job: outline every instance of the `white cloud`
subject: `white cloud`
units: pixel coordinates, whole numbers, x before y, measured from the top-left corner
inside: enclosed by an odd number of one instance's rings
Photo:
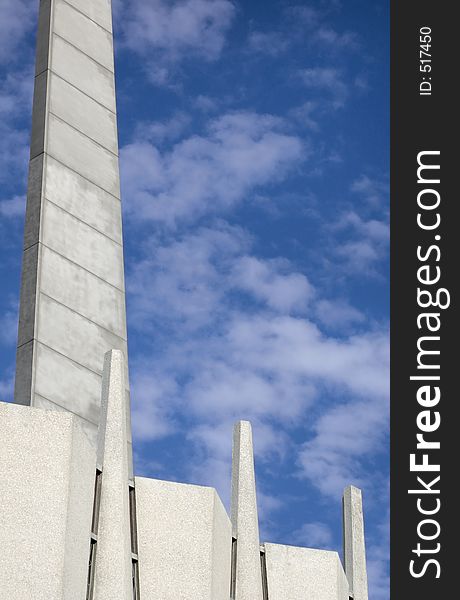
[[[387,205],[389,189],[387,182],[376,178],[371,178],[368,176],[363,174],[354,181],[351,186],[351,190],[359,194],[371,207],[380,208]]]
[[[385,330],[368,331],[339,338],[324,334],[313,319],[315,313],[307,303],[315,292],[306,278],[285,261],[264,260],[251,254],[251,239],[240,230],[222,224],[216,229],[204,228],[175,240],[152,242],[144,249],[148,256],[135,267],[128,280],[131,326],[155,338],[155,348],[133,370],[133,386],[150,391],[135,394],[133,426],[136,436],[145,440],[161,437],[184,426],[176,415],[187,414],[188,439],[204,449],[201,470],[209,482],[230,459],[232,422],[242,418],[254,422],[257,455],[263,460],[276,453],[280,458],[291,445],[287,432],[301,422],[311,440],[293,452],[298,453],[302,476],[309,478],[325,495],[337,495],[350,480],[360,484],[363,455],[379,451],[386,425],[386,401],[388,393],[388,337]],[[345,305],[344,321],[358,318],[350,306]],[[325,406],[333,406],[327,411],[321,410],[325,396],[329,399]],[[303,308],[301,314],[290,314],[299,305]],[[242,302],[241,292],[249,297]]]
[[[315,309],[316,315],[320,322],[328,328],[336,330],[336,331],[348,328],[353,325],[365,322],[365,315],[343,299],[333,300],[327,300],[323,299],[315,303]]]
[[[374,395],[370,391],[367,398],[343,403],[326,410],[314,425],[314,435],[311,441],[307,442],[300,454],[299,460],[302,475],[310,480],[323,494],[338,498],[346,485],[352,484],[362,487],[369,484],[370,474],[365,477],[361,462],[366,456],[383,450],[383,445],[387,438],[389,410],[388,398],[389,372],[388,346],[389,341],[387,336],[382,335],[379,343],[380,347],[377,351],[383,386],[377,386]]]
[[[280,260],[264,261],[251,256],[242,256],[235,264],[233,271],[233,277],[236,285],[243,290],[252,293],[254,297],[263,301],[270,307],[285,313],[293,311],[304,311],[313,294],[313,289],[305,276],[299,273],[289,272],[289,265]]]
[[[303,547],[326,549],[330,549],[331,547],[333,536],[330,527],[323,523],[319,522],[308,522],[310,523],[305,523],[297,530],[293,534],[294,541]]]
[[[25,174],[29,155],[29,142],[30,134],[28,130],[24,128],[24,117],[29,116],[31,108],[33,77],[31,68],[27,68],[17,73],[7,75],[0,83],[0,162],[2,166],[0,170],[0,182],[8,181],[13,174],[16,178],[18,173]],[[4,205],[3,217],[10,211],[14,212],[18,206],[13,198],[14,202]]]
[[[0,200],[0,216],[6,219],[11,218],[18,218],[24,216],[25,208],[25,196],[15,196],[9,199]]]
[[[341,232],[347,238],[339,242],[335,241],[334,253],[342,260],[342,265],[350,272],[371,275],[376,273],[375,268],[376,264],[387,256],[390,235],[389,224],[386,215],[381,219],[371,218],[365,221],[354,209],[342,214],[336,222],[327,227],[336,234]]]
[[[136,125],[136,139],[152,142],[155,144],[160,145],[165,142],[172,142],[178,140],[190,126],[191,120],[190,116],[181,111],[177,111],[170,119],[151,122],[141,122]]]
[[[199,110],[205,113],[213,112],[217,109],[219,104],[218,100],[209,96],[203,95],[198,95],[194,102],[194,106]]]
[[[252,31],[248,38],[248,47],[250,51],[270,56],[278,56],[287,50],[289,46],[289,38],[285,35],[279,32],[272,32]]]
[[[376,534],[367,545],[366,549],[369,589],[369,597],[375,600],[387,600],[390,596],[389,561],[390,539],[390,515],[388,509],[376,529]],[[388,490],[385,498],[387,507],[389,503]]]
[[[179,61],[192,55],[208,60],[213,60],[219,57],[225,42],[225,36],[234,18],[235,10],[233,3],[228,0],[182,0],[169,2],[164,0],[130,0],[120,22],[123,32],[125,45],[145,56],[151,54],[169,62]]]
[[[153,145],[144,141],[136,141],[121,150],[122,179],[126,209],[129,217],[135,219],[161,221],[171,226],[180,221],[191,221],[206,213],[222,212],[239,202],[256,187],[281,180],[285,173],[299,162],[305,156],[305,148],[298,137],[284,133],[284,124],[282,120],[270,115],[242,112],[227,114],[211,121],[208,126],[206,136],[195,135],[177,143],[171,150],[162,153]]]
[[[38,3],[33,0],[0,0],[0,64],[13,62],[18,56],[18,49],[24,37],[29,31],[36,21],[37,9]]]
[[[340,33],[328,26],[322,26],[317,31],[315,35],[315,40],[330,47],[335,50],[342,51],[345,49],[356,49],[358,46],[358,42],[356,33],[348,31]]]

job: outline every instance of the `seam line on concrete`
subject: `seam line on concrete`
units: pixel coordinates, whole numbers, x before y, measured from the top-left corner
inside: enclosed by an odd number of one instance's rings
[[[89,367],[73,359],[45,343],[35,338],[36,343],[46,348],[52,352],[62,357],[76,365],[90,372],[98,377],[102,377],[102,372],[100,373]],[[129,392],[129,389],[125,386],[125,390]]]
[[[98,142],[93,138],[78,128],[71,124],[67,121],[52,111],[48,109],[48,113],[64,124],[91,141],[98,146],[104,150],[108,152],[113,156],[118,159],[118,154],[113,152],[105,146]]]
[[[70,46],[72,47],[85,56],[97,65],[104,69],[105,70],[112,75],[113,78],[114,74],[114,71],[110,69],[101,63],[74,44],[61,35],[59,34],[54,30],[53,31],[53,35],[66,43]]]
[[[59,305],[62,306],[92,324],[96,326],[124,342],[127,343],[127,339],[117,334],[96,322],[91,319],[68,306],[44,292],[39,289],[39,293]]]
[[[106,238],[111,241],[118,246],[122,248],[123,244],[117,241],[113,238],[105,233],[101,231],[94,226],[88,223],[75,215],[69,211],[65,209],[48,198],[47,199],[46,194],[43,198],[47,202],[51,204],[63,212],[67,214],[84,225],[88,227]]]
[[[105,105],[100,102],[81,89],[73,83],[67,80],[66,78],[59,74],[51,68],[47,68],[53,76],[63,81],[95,103],[106,110],[110,113],[116,117],[117,113],[109,108]]]
[[[82,368],[99,377],[102,377],[101,373],[99,373],[93,369],[87,366],[82,364],[59,351],[45,343],[41,341],[37,338],[35,338],[36,343],[40,345],[54,353],[62,357],[76,365]]]
[[[76,11],[85,17],[90,21],[95,24],[99,27],[104,31],[112,36],[113,32],[105,28],[104,26],[97,22],[81,10],[65,0],[60,0]]]
[[[117,200],[121,203],[121,199],[117,196],[104,188],[99,184],[94,182],[94,181],[83,175],[65,163],[61,160],[57,158],[52,154],[48,152],[43,152],[32,158],[37,158],[39,155],[44,153],[62,166],[68,169],[80,177],[93,185],[97,187]]]
[[[92,425],[98,426],[98,424],[90,420],[71,410],[70,410],[63,406],[51,400],[45,396],[41,394],[36,394],[37,397],[43,399],[52,404],[64,410],[62,412],[68,412],[74,415]],[[61,412],[62,411],[55,411],[57,412]],[[34,407],[35,406],[33,404],[32,407]],[[48,410],[46,409],[41,409],[44,410]]]
[[[44,73],[49,70],[50,70],[49,66],[48,66],[39,73],[36,73],[34,77],[34,80],[41,76]]]
[[[98,275],[62,254],[49,246],[42,241],[39,242],[44,248],[46,248],[55,254],[59,256],[68,262],[76,266],[84,271],[89,274],[95,277],[109,286],[122,294],[125,294],[125,290],[114,285],[107,281],[102,277]]]

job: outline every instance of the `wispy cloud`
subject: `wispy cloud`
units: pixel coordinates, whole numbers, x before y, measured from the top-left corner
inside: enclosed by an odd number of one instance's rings
[[[130,0],[124,10],[120,10],[119,19],[124,41],[124,46],[140,54],[146,62],[145,66],[154,82],[161,85],[171,84],[171,71],[182,61],[193,57],[207,61],[216,60],[220,55],[225,43],[227,33],[232,23],[236,12],[234,4],[228,0],[187,0],[170,2],[163,0]]]
[[[128,216],[133,219],[146,219],[164,223],[172,226],[178,222],[195,220],[204,213],[224,211],[238,203],[255,188],[278,181],[305,156],[305,147],[300,138],[285,132],[284,122],[275,116],[244,112],[227,114],[210,121],[205,134],[192,136],[177,143],[170,151],[162,152],[150,142],[135,141],[121,150],[122,181]]]
[[[285,33],[273,31],[254,31],[249,34],[248,41],[248,50],[254,53],[259,53],[270,56],[278,56],[288,49],[290,42],[289,36]]]
[[[318,522],[309,522],[304,524],[292,534],[296,543],[304,547],[313,548],[330,549],[333,538],[331,528],[324,523]]]
[[[323,332],[315,321],[314,312],[309,312],[309,302],[317,293],[305,277],[285,261],[264,260],[251,253],[251,239],[242,231],[223,224],[217,229],[205,229],[183,236],[179,241],[159,242],[145,249],[149,256],[136,265],[128,279],[132,324],[141,330],[155,332],[156,343],[162,350],[145,357],[133,371],[134,386],[153,387],[150,395],[138,394],[135,399],[133,422],[136,435],[145,440],[168,434],[169,428],[177,431],[184,425],[174,417],[186,406],[188,438],[205,449],[204,462],[209,479],[211,471],[206,455],[224,465],[229,461],[231,423],[240,418],[252,419],[257,432],[258,451],[261,456],[286,449],[289,429],[303,421],[311,440],[297,451],[303,477],[307,477],[326,495],[335,495],[351,480],[359,483],[362,474],[361,453],[376,451],[381,440],[374,430],[385,419],[388,371],[388,337],[384,329],[336,338]],[[308,420],[306,410],[325,394],[349,399],[345,404],[333,404],[329,411],[322,410],[317,418]],[[346,304],[344,320],[358,320],[360,313]],[[151,418],[161,425],[148,429]]]
[[[25,35],[31,30],[36,19],[38,3],[33,0],[0,0],[0,64],[5,63],[13,63],[20,55],[22,58],[22,53],[18,53],[17,51],[23,40]]]
[[[341,71],[335,68],[329,67],[316,67],[314,68],[308,68],[300,70],[298,74],[300,79],[304,86],[310,89],[328,93],[331,97],[332,105],[335,109],[343,107],[349,95],[349,88],[345,81],[344,77]]]

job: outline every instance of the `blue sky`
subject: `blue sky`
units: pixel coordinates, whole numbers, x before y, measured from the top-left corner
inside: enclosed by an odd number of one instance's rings
[[[362,0],[302,2],[267,0],[120,0],[115,3],[117,79],[133,417],[137,474],[214,485],[228,503],[232,423],[239,418],[251,419],[254,429],[262,538],[269,541],[341,549],[341,491],[349,482],[364,488],[371,600],[388,599],[388,432],[389,344],[388,63],[389,59],[388,2]],[[36,0],[0,0],[0,379],[0,398],[11,399],[13,379],[34,51]]]

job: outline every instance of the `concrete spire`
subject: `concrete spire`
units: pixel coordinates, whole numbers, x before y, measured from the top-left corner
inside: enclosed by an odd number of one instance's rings
[[[105,355],[102,389],[101,415],[103,424],[100,428],[98,439],[98,462],[102,470],[102,480],[97,538],[94,593],[94,600],[132,600],[133,596],[131,543],[128,474],[126,400],[124,378],[124,357],[120,350],[112,350]]]
[[[111,9],[111,0],[40,0],[30,160],[25,229],[15,390],[16,403],[47,409],[68,411],[78,416],[88,436],[95,446],[100,413],[100,391],[104,353],[114,347],[127,354],[123,257]]]
[[[366,565],[365,545],[363,512],[362,495],[361,490],[353,486],[349,486],[344,490],[343,499],[343,541],[345,570],[350,588],[350,596],[355,600],[368,600],[367,570]]]
[[[237,539],[236,548],[235,574],[236,578],[236,600],[263,600],[262,578],[257,504],[253,448],[251,424],[247,421],[239,421],[234,428],[232,466],[232,482],[231,515],[233,537]]]

